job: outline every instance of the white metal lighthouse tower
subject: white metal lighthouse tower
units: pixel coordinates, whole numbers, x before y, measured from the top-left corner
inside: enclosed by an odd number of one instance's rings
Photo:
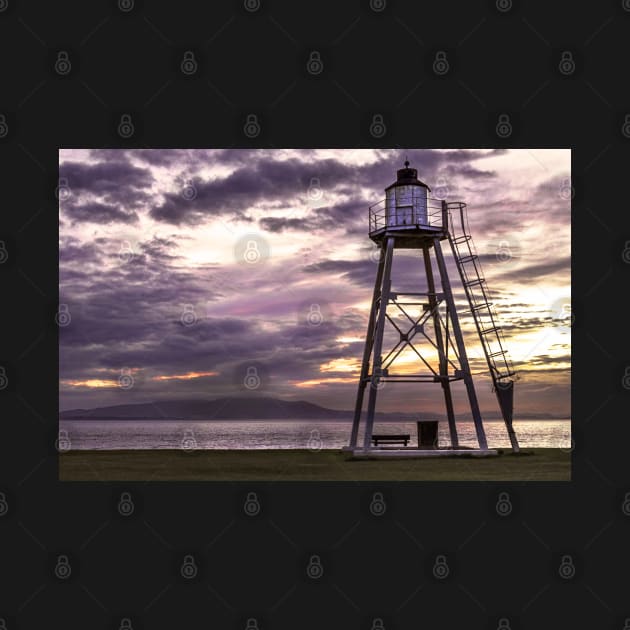
[[[397,180],[385,189],[385,199],[369,208],[369,236],[379,247],[380,253],[359,382],[352,430],[348,450],[356,455],[385,456],[463,454],[496,454],[488,445],[455,300],[441,243],[448,240],[466,298],[468,314],[472,314],[513,450],[520,449],[512,425],[512,407],[515,372],[504,348],[504,340],[487,289],[468,229],[465,203],[431,199],[429,187],[417,178],[417,171],[405,163],[405,167],[397,171]],[[378,393],[384,383],[400,383],[401,394],[412,400],[419,384],[430,383],[442,388],[451,444],[444,447],[434,439],[428,441],[420,436],[423,427],[419,424],[418,447],[407,447],[410,435],[375,435],[373,431]],[[426,291],[402,292],[392,289],[392,270],[395,251],[413,249],[420,253],[418,286]],[[451,388],[455,381],[463,381],[479,448],[465,449],[460,446]],[[368,389],[367,410],[363,410],[365,389]],[[404,448],[390,445],[404,442]],[[437,423],[433,422],[433,432],[437,431]],[[363,431],[359,443],[360,427]]]

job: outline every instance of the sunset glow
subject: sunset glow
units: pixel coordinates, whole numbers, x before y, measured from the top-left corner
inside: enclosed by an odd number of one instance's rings
[[[424,150],[373,149],[277,150],[224,149],[220,150],[60,150],[60,176],[66,179],[71,194],[60,201],[60,303],[65,305],[72,321],[60,328],[60,408],[69,409],[168,399],[268,396],[292,400],[304,399],[333,409],[353,408],[377,265],[376,248],[368,237],[367,207],[382,199],[406,156],[420,177],[448,201],[466,201],[472,238],[504,333],[505,345],[520,376],[515,392],[515,408],[521,414],[570,416],[571,358],[571,250],[570,201],[565,184],[570,175],[571,151],[542,149]],[[451,281],[481,406],[496,410],[487,367],[447,240],[444,249]],[[442,410],[443,398],[439,387],[421,385],[403,390],[388,384],[378,396],[382,410]],[[417,251],[396,252],[392,274],[392,292],[425,291],[422,260]],[[409,346],[400,353],[395,368],[400,375],[427,371]],[[437,359],[434,348],[418,334],[425,357]],[[391,328],[383,352],[385,356],[400,336]],[[119,379],[130,364],[132,380]],[[398,320],[404,332],[412,323],[402,317]],[[455,391],[456,406],[464,399]]]

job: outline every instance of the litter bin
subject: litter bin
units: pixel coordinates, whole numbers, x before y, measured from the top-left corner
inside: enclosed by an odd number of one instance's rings
[[[417,421],[418,441],[418,449],[429,450],[436,449],[438,446],[438,421],[432,420],[422,420]]]

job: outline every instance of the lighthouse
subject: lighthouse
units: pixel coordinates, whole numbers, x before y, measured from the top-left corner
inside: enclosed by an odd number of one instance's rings
[[[489,447],[460,321],[461,316],[472,318],[513,451],[520,450],[512,424],[513,394],[516,372],[509,358],[497,314],[492,303],[468,226],[467,207],[464,202],[449,202],[432,198],[430,187],[418,178],[417,170],[405,160],[404,167],[397,170],[396,180],[385,188],[385,198],[369,208],[368,236],[379,248],[379,257],[369,317],[348,451],[358,456],[428,456],[466,454],[489,455],[498,453]],[[415,447],[410,435],[375,434],[374,427],[379,392],[388,382],[400,388],[400,397],[412,402],[420,387],[433,387],[443,404],[448,424],[449,442],[441,445],[437,439],[437,422],[418,423],[418,443]],[[461,446],[453,399],[453,388],[462,385],[474,426],[476,447]],[[392,274],[394,258],[403,254],[418,257],[416,290],[400,291]],[[465,309],[454,299],[453,285],[460,285],[465,295]],[[450,278],[447,256],[452,256],[458,273]],[[432,430],[436,438],[427,442],[426,437]]]

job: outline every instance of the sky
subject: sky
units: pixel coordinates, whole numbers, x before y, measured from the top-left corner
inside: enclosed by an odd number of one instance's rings
[[[378,256],[368,233],[368,206],[381,200],[406,158],[437,199],[466,202],[470,229],[518,377],[515,389],[515,418],[540,415],[570,417],[570,365],[571,153],[565,149],[346,149],[225,149],[203,150],[123,149],[60,149],[59,221],[60,410],[172,399],[269,396],[291,400],[305,400],[331,408],[353,409]],[[439,384],[385,384],[378,394],[378,410],[444,413]],[[461,314],[461,322],[482,411],[499,411],[471,316]],[[395,252],[392,290],[426,291],[421,252]],[[447,241],[442,242],[458,306],[464,310],[463,293]],[[466,412],[463,383],[454,384],[455,411]],[[401,359],[401,369],[417,369],[406,352]]]

